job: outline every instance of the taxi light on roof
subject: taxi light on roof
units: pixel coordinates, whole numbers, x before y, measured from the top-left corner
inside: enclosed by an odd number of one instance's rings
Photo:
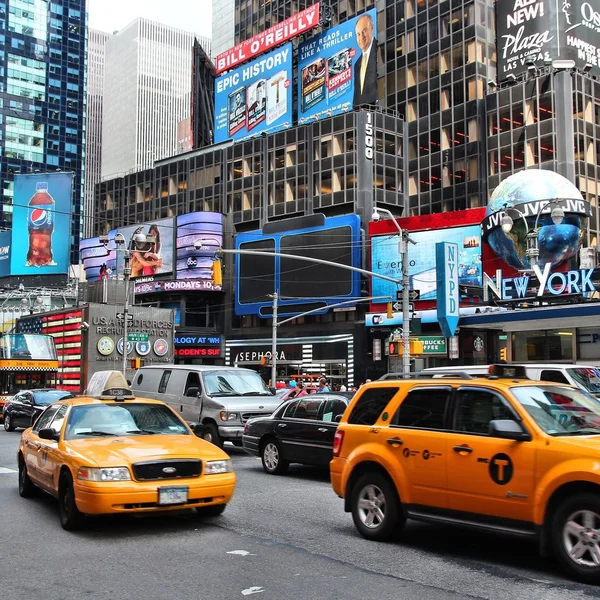
[[[521,365],[499,364],[493,364],[488,368],[489,375],[500,378],[521,379],[528,379],[525,367]]]
[[[123,401],[127,399],[133,399],[133,394],[126,379],[120,371],[101,371],[93,374],[85,392],[86,395],[104,400]]]

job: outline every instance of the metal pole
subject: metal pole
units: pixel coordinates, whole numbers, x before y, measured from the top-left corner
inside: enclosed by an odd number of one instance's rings
[[[126,248],[124,255],[124,271],[125,289],[124,312],[123,339],[123,363],[122,367],[123,375],[126,380],[127,362],[127,358],[128,342],[127,338],[128,334],[128,320],[129,298],[129,285],[131,272],[129,250]]]
[[[406,374],[410,373],[410,327],[409,294],[408,244],[408,231],[403,229],[401,237],[402,277],[402,303],[403,325],[402,331],[403,353],[403,373]]]
[[[277,335],[277,329],[278,325],[277,321],[278,301],[278,293],[275,291],[272,296],[273,300],[273,316],[272,329],[271,370],[271,386],[276,388],[276,365]]]

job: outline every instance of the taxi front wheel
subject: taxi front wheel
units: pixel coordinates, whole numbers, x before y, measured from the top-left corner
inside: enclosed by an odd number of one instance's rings
[[[406,519],[402,513],[398,495],[393,485],[387,477],[379,473],[368,473],[361,476],[353,487],[351,494],[351,506],[353,520],[358,531],[367,539],[377,541],[384,541],[389,539],[403,528]]]
[[[72,477],[70,473],[64,472],[60,478],[58,499],[60,520],[62,527],[66,530],[72,531],[81,527],[85,521],[85,515],[79,511],[76,505]]]
[[[600,499],[591,494],[579,494],[564,501],[558,508],[554,516],[552,531],[552,541],[555,555],[564,568],[580,581],[588,583],[600,583]]]

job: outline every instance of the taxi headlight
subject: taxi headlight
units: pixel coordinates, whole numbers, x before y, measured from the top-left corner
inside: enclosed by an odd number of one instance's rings
[[[94,481],[100,482],[105,481],[120,481],[131,480],[131,476],[128,467],[100,468],[81,467],[78,472],[77,478],[81,480]]]
[[[235,412],[221,411],[220,413],[220,417],[222,421],[227,421],[238,420],[239,418],[239,413]]]
[[[216,461],[208,461],[205,463],[204,472],[205,475],[225,473],[232,472],[232,464],[231,460],[218,460]]]

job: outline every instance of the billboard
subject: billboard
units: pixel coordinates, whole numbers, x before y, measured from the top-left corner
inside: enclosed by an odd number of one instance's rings
[[[274,51],[230,72],[217,78],[215,82],[215,115],[214,138],[215,143],[231,140],[240,140],[257,135],[264,131],[272,132],[290,126],[292,122],[292,44],[288,43]]]
[[[360,277],[358,273],[328,265],[312,263],[300,259],[268,256],[242,255],[236,257],[236,272],[235,309],[237,315],[254,314],[267,317],[271,314],[272,300],[268,297],[276,288],[280,294],[279,315],[297,314],[311,309],[322,308],[322,313],[327,312],[330,304],[360,297]],[[337,217],[325,218],[320,214],[321,222],[314,225],[308,223],[302,227],[293,227],[303,219],[289,219],[291,225],[287,227],[284,221],[273,224],[277,229],[239,233],[236,238],[236,249],[276,252],[289,255],[319,259],[347,266],[361,267],[361,243],[360,220],[356,214]]]
[[[297,13],[273,26],[218,55],[216,59],[216,73],[218,74],[235,67],[291,39],[300,34],[310,30],[318,25],[320,19],[319,2]]]
[[[298,51],[298,124],[340,113],[361,105],[377,103],[377,75],[378,53],[376,10],[372,9],[300,44]]]
[[[0,231],[0,277],[9,276],[10,274],[10,260],[11,238],[11,230],[7,230],[3,231]]]
[[[479,224],[442,230],[438,229],[423,231],[409,232],[416,245],[409,245],[408,253],[410,289],[420,291],[420,300],[437,300],[438,278],[436,272],[436,256],[435,245],[440,241],[458,244],[458,277],[459,285],[482,286],[481,232]],[[402,278],[402,259],[400,251],[398,235],[377,235],[371,238],[371,271],[398,279]],[[395,300],[397,285],[392,282],[373,277],[372,282],[372,296],[389,296]]]
[[[527,72],[529,61],[539,68],[544,68],[546,62],[554,59],[567,60],[574,60],[577,66],[582,68],[587,64],[591,65],[591,73],[600,74],[600,10],[588,0],[509,0],[497,1],[495,5],[498,57],[498,81],[504,80],[508,74],[520,75]]]
[[[33,275],[68,274],[71,232],[71,215],[73,174],[69,173],[43,173],[41,174],[15,174],[14,181],[13,218],[10,257],[10,275]]]

